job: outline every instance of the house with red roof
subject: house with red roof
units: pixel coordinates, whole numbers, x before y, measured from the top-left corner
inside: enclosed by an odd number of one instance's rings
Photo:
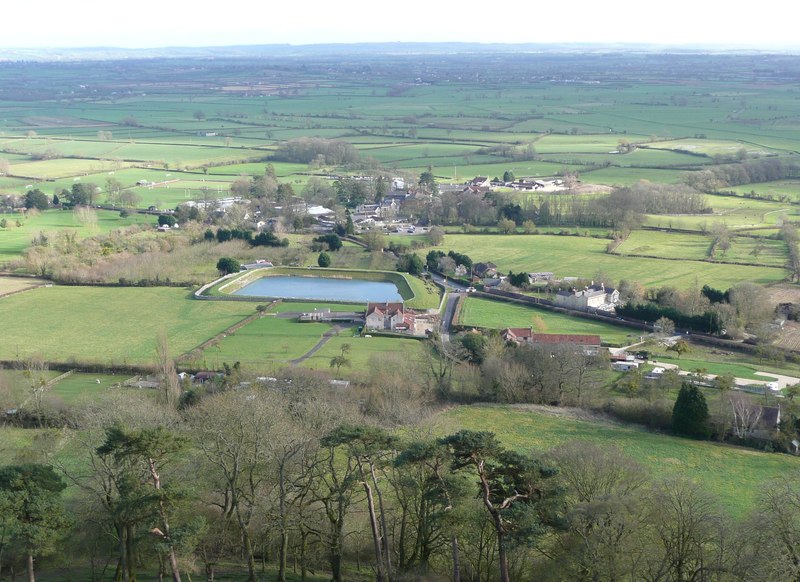
[[[557,346],[572,346],[581,347],[586,352],[596,352],[600,348],[601,342],[600,336],[596,335],[570,334],[548,334],[534,333],[532,328],[507,328],[501,331],[501,337],[507,342],[512,342],[518,345]]]
[[[415,324],[415,315],[412,311],[405,309],[403,302],[386,302],[374,303],[370,302],[367,307],[365,319],[365,329],[370,330],[413,331]]]

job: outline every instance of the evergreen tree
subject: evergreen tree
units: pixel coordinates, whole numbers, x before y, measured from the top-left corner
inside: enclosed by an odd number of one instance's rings
[[[55,551],[55,543],[59,534],[67,528],[69,522],[61,505],[60,496],[66,485],[50,466],[33,464],[7,466],[0,468],[0,493],[5,501],[3,509],[6,517],[10,518],[12,539],[17,542],[26,557],[29,581],[35,581],[34,566],[34,559]]]
[[[240,263],[236,260],[232,258],[228,257],[223,257],[218,260],[216,267],[221,274],[226,275],[240,271]]]
[[[705,397],[695,385],[688,383],[683,383],[673,409],[672,418],[672,428],[677,433],[700,438],[706,438],[710,435],[708,425],[709,415],[707,403]]]

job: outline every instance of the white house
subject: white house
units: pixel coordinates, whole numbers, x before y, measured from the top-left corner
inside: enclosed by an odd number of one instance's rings
[[[599,309],[610,309],[619,302],[619,291],[610,287],[605,287],[602,283],[598,285],[592,284],[580,290],[574,289],[567,291],[560,291],[556,294],[555,301],[555,305],[567,308],[585,311]]]
[[[381,303],[369,303],[367,307],[365,321],[365,328],[369,330],[381,330],[404,331],[413,330],[415,322],[415,316],[411,311],[406,311],[402,302],[385,302]]]

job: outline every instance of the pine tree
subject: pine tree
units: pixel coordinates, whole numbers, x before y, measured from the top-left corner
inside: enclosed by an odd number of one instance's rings
[[[687,383],[683,383],[673,409],[672,418],[672,428],[677,433],[700,438],[706,438],[710,435],[708,423],[709,417],[708,407],[705,397],[695,385]]]

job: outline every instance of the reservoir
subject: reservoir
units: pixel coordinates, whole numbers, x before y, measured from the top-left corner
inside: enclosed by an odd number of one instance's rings
[[[234,292],[232,295],[276,298],[333,301],[365,303],[370,302],[397,302],[403,300],[395,284],[388,282],[369,281],[356,279],[342,279],[315,277],[271,276],[258,279]]]

